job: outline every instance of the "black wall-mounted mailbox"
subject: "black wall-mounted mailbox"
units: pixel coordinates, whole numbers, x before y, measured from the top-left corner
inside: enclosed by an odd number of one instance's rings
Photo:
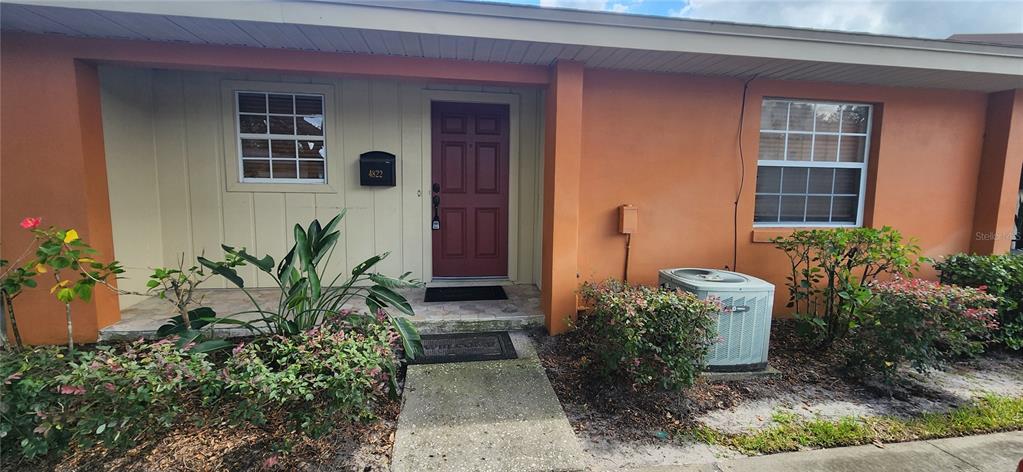
[[[388,186],[392,187],[396,185],[396,155],[381,151],[370,151],[360,155],[360,184],[363,186]]]

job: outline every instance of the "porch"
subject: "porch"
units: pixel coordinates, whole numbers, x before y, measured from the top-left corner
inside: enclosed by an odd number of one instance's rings
[[[540,306],[540,292],[534,285],[503,285],[508,300],[440,302],[424,302],[425,288],[408,289],[401,291],[411,304],[415,313],[412,319],[421,333],[501,331],[543,327],[544,319]],[[99,340],[130,340],[155,337],[157,329],[175,314],[171,303],[152,296],[122,310],[120,321],[99,330]],[[200,294],[201,305],[211,307],[219,316],[228,317],[233,313],[252,309],[252,303],[240,289],[201,289]],[[276,305],[280,291],[274,288],[257,288],[249,290],[253,297],[264,308]],[[228,336],[244,336],[250,334],[245,328],[231,328],[216,329],[217,334]],[[233,318],[249,321],[258,318],[257,314],[244,314]],[[346,306],[355,309],[365,309],[364,305],[360,301]]]

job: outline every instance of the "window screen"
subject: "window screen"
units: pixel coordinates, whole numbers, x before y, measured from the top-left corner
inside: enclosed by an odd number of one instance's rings
[[[872,106],[864,104],[856,104],[775,99],[764,99],[762,106],[754,223],[760,226],[853,226],[862,224],[863,193],[865,188]]]
[[[324,135],[324,99],[323,95],[253,92],[236,92],[238,139],[242,182],[325,183],[326,173],[326,149]]]

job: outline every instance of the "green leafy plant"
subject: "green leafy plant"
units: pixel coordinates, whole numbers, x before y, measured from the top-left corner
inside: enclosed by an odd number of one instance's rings
[[[71,303],[75,300],[90,301],[94,288],[98,284],[115,289],[108,283],[124,272],[118,261],[104,263],[96,260],[97,252],[81,239],[75,229],[60,230],[52,228],[45,229],[35,228],[31,230],[34,234],[37,246],[35,252],[35,269],[39,274],[50,273],[55,281],[49,292],[65,306],[69,354],[74,351],[73,329]]]
[[[357,421],[371,418],[375,399],[396,392],[394,385],[397,362],[391,342],[397,342],[397,336],[383,318],[344,312],[338,316],[329,316],[323,324],[291,336],[274,335],[237,347],[225,364],[225,389],[233,405],[232,412],[236,420],[261,424],[267,421],[269,415],[284,411],[292,427],[316,437],[328,431],[339,421]]]
[[[6,348],[13,346],[7,338],[7,324],[9,320],[14,338],[14,347],[20,349],[23,344],[14,309],[14,300],[26,288],[34,288],[37,284],[34,278],[37,273],[32,264],[14,267],[6,260],[0,260],[0,270],[4,270],[0,275],[0,343]]]
[[[911,240],[907,242],[897,230],[886,226],[880,229],[868,228],[799,230],[786,237],[775,238],[772,242],[787,255],[790,261],[790,274],[787,278],[789,297],[787,306],[793,309],[802,332],[819,344],[826,345],[846,335],[856,313],[872,299],[869,284],[883,274],[908,276],[927,259],[919,255],[921,249]]]
[[[409,278],[409,272],[396,278],[372,272],[372,268],[386,257],[387,253],[375,256],[354,267],[349,276],[341,272],[330,278],[325,269],[341,233],[336,228],[346,213],[342,211],[324,226],[316,219],[305,228],[296,224],[293,230],[295,243],[275,267],[274,258],[268,255],[258,259],[244,250],[222,245],[227,257],[225,261],[212,261],[201,256],[198,261],[213,273],[220,275],[245,292],[254,306],[254,310],[235,314],[257,313],[261,318],[254,323],[242,322],[232,318],[217,318],[215,322],[232,322],[248,327],[261,334],[295,335],[316,327],[325,317],[339,313],[357,299],[361,299],[373,314],[383,313],[401,336],[406,355],[412,359],[422,352],[420,337],[411,321],[404,317],[392,314],[386,309],[393,308],[405,316],[414,314],[409,302],[393,289],[421,286],[418,282]],[[269,276],[280,289],[277,307],[262,307],[247,289],[244,281],[235,268],[248,263]]]
[[[705,301],[688,292],[629,285],[615,280],[610,280],[601,284],[584,284],[582,294],[591,310],[579,318],[577,327],[582,336],[588,359],[592,359],[594,372],[602,377],[616,377],[627,380],[634,385],[656,385],[668,389],[680,389],[691,385],[701,369],[707,349],[715,340],[714,315],[722,310],[722,306],[713,300]]]
[[[956,358],[974,356],[984,351],[984,340],[989,339],[997,326],[996,298],[974,288],[945,285],[920,279],[896,280],[890,282],[878,283],[873,286],[875,298],[867,308],[858,312],[846,352],[847,366],[852,374],[864,377],[879,377],[887,383],[895,379],[901,366],[907,364],[921,373]]]
[[[67,444],[69,437],[65,430],[48,427],[49,415],[60,405],[61,395],[58,391],[57,377],[68,371],[68,360],[57,347],[45,346],[14,352],[0,352],[0,420],[0,450],[7,452],[18,450],[26,458],[37,457],[62,448]]]
[[[62,395],[60,407],[50,412],[41,429],[56,428],[69,432],[73,443],[85,447],[100,444],[110,447],[131,446],[142,434],[158,432],[169,428],[184,414],[218,400],[222,385],[213,364],[207,359],[205,354],[179,349],[171,338],[154,342],[136,341],[119,350],[108,346],[99,346],[96,350],[79,353],[67,372],[57,376],[58,392]]]
[[[212,328],[217,322],[216,314],[213,308],[201,306],[201,297],[197,297],[196,289],[215,274],[206,271],[200,266],[191,266],[186,268],[182,256],[177,268],[155,268],[147,283],[148,293],[169,301],[174,305],[176,314],[157,330],[157,335],[161,337],[176,336],[178,347],[191,346],[190,349],[199,352],[209,352],[230,347],[232,343],[222,339],[213,339]],[[209,332],[204,333],[202,328],[209,328]]]
[[[1023,350],[1023,254],[1007,255],[979,255],[955,254],[935,263],[935,268],[940,271],[940,280],[945,283],[979,288],[999,298],[999,329],[994,335],[996,341],[1013,350]]]

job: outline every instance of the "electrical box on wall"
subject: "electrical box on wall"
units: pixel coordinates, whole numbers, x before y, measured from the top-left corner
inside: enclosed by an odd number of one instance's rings
[[[631,234],[636,232],[638,223],[638,208],[634,206],[626,204],[619,207],[619,232],[623,234]]]
[[[369,151],[360,155],[359,163],[360,165],[360,184],[363,186],[383,186],[392,187],[396,185],[396,156],[390,153],[381,151]]]

